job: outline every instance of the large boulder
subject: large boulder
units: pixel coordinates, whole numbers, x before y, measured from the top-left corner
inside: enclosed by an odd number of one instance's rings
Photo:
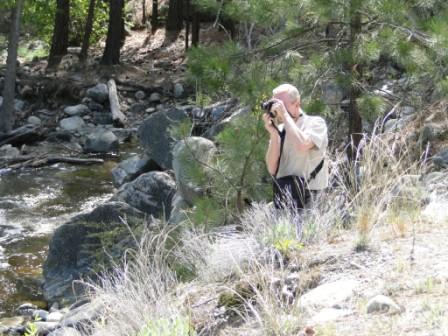
[[[84,151],[92,153],[100,153],[117,152],[119,149],[119,143],[118,138],[112,131],[103,129],[98,129],[94,131],[94,132],[87,136]]]
[[[104,103],[109,99],[108,88],[106,84],[102,83],[98,84],[94,87],[88,89],[86,93],[88,97],[99,103]]]
[[[175,146],[173,150],[173,168],[175,172],[176,179],[181,196],[188,204],[193,205],[196,198],[201,196],[203,193],[203,181],[199,181],[193,177],[195,171],[202,170],[205,174],[216,150],[216,147],[213,142],[205,138],[199,137],[190,137],[179,141]]]
[[[182,121],[187,119],[187,114],[183,111],[176,108],[173,108],[167,111],[161,111],[153,113],[147,118],[144,121],[138,130],[138,137],[146,153],[163,169],[170,169],[172,166],[172,155],[171,150],[174,140],[170,137],[169,130],[171,127]]]
[[[124,184],[112,198],[113,201],[122,201],[149,215],[159,218],[164,215],[167,219],[170,216],[172,199],[175,193],[176,189],[175,181],[171,176],[164,172],[158,172],[154,171],[142,175],[133,181],[129,183]]]
[[[123,161],[116,167],[112,171],[113,182],[115,187],[119,187],[125,183],[127,183],[133,180],[140,175],[144,173],[148,172],[152,170],[156,170],[157,168],[155,164],[148,156],[144,155],[141,158],[139,155],[135,155]]]
[[[64,108],[64,113],[70,116],[78,116],[82,115],[87,114],[91,111],[89,109],[86,105],[82,104],[77,104],[79,105],[70,106],[66,106],[68,107]]]
[[[92,274],[98,266],[98,257],[104,253],[103,248],[107,250],[108,255],[121,255],[125,249],[119,242],[127,240],[116,233],[117,227],[122,227],[126,230],[122,223],[123,218],[127,219],[129,226],[144,222],[145,215],[136,209],[122,202],[111,202],[99,206],[90,213],[78,215],[56,229],[49,243],[49,252],[43,267],[43,275],[44,279],[43,290],[44,295],[49,302],[73,302],[76,295],[82,294],[84,289],[81,285],[73,281]],[[115,235],[108,237],[113,239],[109,246],[104,246],[101,236],[102,233],[107,234],[113,231]]]
[[[72,131],[78,131],[84,127],[85,127],[85,123],[83,119],[81,117],[77,116],[72,116],[74,117],[65,118],[61,120],[59,124],[60,126],[63,130]]]

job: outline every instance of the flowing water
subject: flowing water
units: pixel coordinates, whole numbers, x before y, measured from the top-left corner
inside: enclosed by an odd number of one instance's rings
[[[74,166],[59,164],[44,168],[23,170],[19,172],[12,172],[5,170],[0,170],[0,317],[15,315],[16,308],[22,303],[30,302],[45,309],[46,304],[41,294],[42,272],[42,265],[46,257],[49,239],[54,229],[77,214],[91,210],[96,206],[111,197],[114,190],[111,177],[111,169],[118,163],[111,161],[107,161],[103,165],[83,166]],[[130,156],[130,151],[121,156]]]

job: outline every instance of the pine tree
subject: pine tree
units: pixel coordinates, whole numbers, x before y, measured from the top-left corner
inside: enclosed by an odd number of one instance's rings
[[[354,145],[348,147],[348,157],[352,158],[361,138],[363,119],[375,119],[386,105],[384,99],[372,84],[375,78],[374,71],[384,71],[390,79],[398,75],[386,72],[393,67],[400,75],[404,74],[412,93],[398,98],[416,103],[426,101],[433,91],[448,92],[448,81],[446,64],[448,51],[448,4],[441,0],[427,1],[379,0],[236,0],[221,2],[213,0],[191,0],[200,10],[217,13],[220,9],[223,14],[240,22],[240,31],[244,32],[239,41],[226,43],[220,46],[190,48],[189,53],[189,76],[201,96],[210,96],[212,101],[231,94],[254,110],[260,102],[270,96],[271,90],[280,83],[289,82],[296,85],[302,93],[304,109],[313,114],[323,114],[331,118],[332,107],[321,102],[321,91],[326,83],[331,82],[340,87],[349,103],[347,107],[348,141]],[[196,208],[199,222],[205,218],[220,218],[229,213],[229,203],[234,205],[230,208],[241,210],[243,198],[258,199],[250,186],[260,186],[265,199],[269,199],[269,183],[264,162],[264,155],[267,144],[260,132],[260,137],[246,137],[247,134],[257,134],[252,128],[255,119],[241,118],[230,124],[218,138],[218,146],[221,157],[216,164],[217,173],[211,184],[212,197],[199,201]],[[243,174],[245,158],[249,158],[250,177]],[[416,97],[417,87],[426,88]],[[252,147],[256,141],[261,147]]]
[[[252,87],[236,86],[237,90],[233,91],[231,82],[252,63],[263,62],[267,64],[266,73],[275,75],[283,82],[292,82],[301,90],[307,107],[313,112],[323,111],[324,106],[320,99],[320,90],[324,84],[330,81],[337,83],[349,101],[347,108],[349,142],[353,143],[348,152],[351,158],[361,138],[363,118],[375,117],[384,105],[382,98],[376,94],[371,82],[373,69],[380,67],[385,71],[392,66],[405,73],[410,84],[429,88],[422,97],[401,97],[401,99],[425,100],[432,93],[428,90],[444,90],[448,84],[446,65],[448,50],[447,26],[448,4],[441,0],[424,1],[382,0],[233,0],[224,2],[223,13],[239,22],[241,27],[249,27],[240,41],[254,50],[245,48],[230,56],[238,60],[224,76],[220,76],[219,69],[213,70],[214,64],[203,63],[208,77],[220,79],[237,96]],[[195,0],[196,5],[206,10],[218,11],[219,7],[214,0]]]

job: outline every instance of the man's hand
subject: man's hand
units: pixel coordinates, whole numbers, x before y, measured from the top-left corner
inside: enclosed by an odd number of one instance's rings
[[[285,115],[288,113],[284,104],[282,100],[274,98],[270,99],[274,102],[271,108],[271,111],[275,112],[280,118],[281,120],[285,120]]]
[[[272,120],[268,114],[269,113],[263,113],[263,115],[262,117],[264,122],[264,126],[271,136],[274,135],[276,135],[278,132],[274,125]]]

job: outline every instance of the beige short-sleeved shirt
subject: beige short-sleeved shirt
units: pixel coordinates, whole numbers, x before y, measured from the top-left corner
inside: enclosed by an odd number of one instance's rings
[[[327,126],[323,118],[316,116],[309,116],[302,112],[302,116],[297,120],[296,124],[299,129],[308,135],[315,146],[311,149],[306,151],[301,151],[294,147],[287,133],[285,139],[279,169],[277,174],[277,178],[289,175],[295,175],[305,177],[308,179],[310,174],[317,166],[325,156],[326,151],[328,144]],[[328,163],[326,159],[322,168],[313,180],[309,181],[308,189],[313,190],[320,190],[328,187]]]

